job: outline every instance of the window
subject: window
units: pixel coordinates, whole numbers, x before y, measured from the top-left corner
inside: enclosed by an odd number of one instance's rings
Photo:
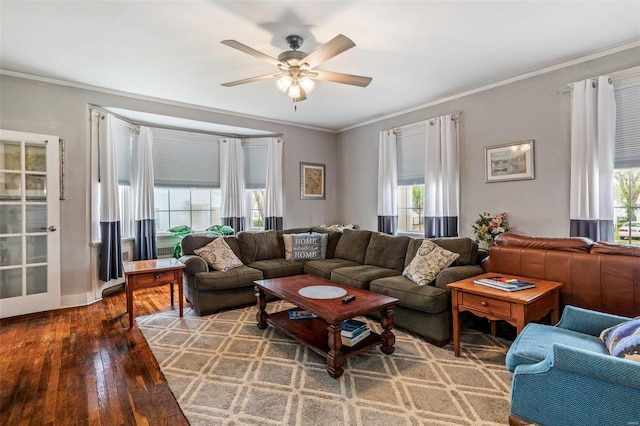
[[[398,201],[398,232],[413,233],[424,233],[424,209],[425,191],[424,182],[425,174],[426,126],[423,122],[405,127],[396,132]]]
[[[153,149],[154,191],[156,230],[158,234],[165,233],[171,228],[183,225],[189,226],[196,231],[203,231],[212,225],[221,223],[220,205],[219,151],[218,136],[162,129],[153,129],[154,139]],[[134,226],[132,194],[130,183],[130,175],[132,160],[132,148],[138,139],[134,127],[121,120],[116,120],[117,124],[116,133],[122,234],[123,238],[133,238],[135,230]]]
[[[630,81],[614,82],[616,105],[616,121],[615,152],[614,156],[615,168],[613,183],[614,187],[614,238],[617,243],[640,244],[640,82],[635,78]]]
[[[266,193],[266,189],[247,189],[247,204],[249,207],[249,218],[248,227],[253,230],[264,229],[265,214],[264,209]]]
[[[204,231],[211,226],[221,224],[220,197],[220,189],[155,187],[154,192],[156,229],[159,234],[173,227],[184,225],[190,226],[195,231]]]
[[[398,230],[402,232],[415,232],[424,233],[424,199],[425,201],[424,185],[412,185],[408,186],[398,186]]]
[[[208,134],[158,128],[153,128],[153,157],[156,234],[165,234],[173,227],[187,225],[195,231],[203,231],[213,225],[221,225],[220,156],[220,136]],[[121,228],[123,238],[133,238],[135,233],[133,192],[131,184],[131,172],[135,154],[133,149],[138,139],[138,127],[118,118],[114,118],[114,126],[118,174]],[[243,141],[243,149],[245,158],[246,206],[246,229],[264,229],[264,207],[266,191],[266,174],[268,146],[266,138],[256,138]],[[99,210],[99,172],[98,161],[99,143],[97,135],[98,129],[98,120],[92,119],[92,150],[96,154],[92,161],[92,194],[92,241],[100,242]],[[91,113],[98,116],[95,110]]]
[[[246,227],[250,230],[260,230],[264,229],[264,223],[265,215],[264,208],[266,196],[266,181],[268,154],[268,147],[264,141],[260,139],[245,141],[243,145],[244,158],[245,162],[244,167],[245,177],[247,214],[246,215]]]

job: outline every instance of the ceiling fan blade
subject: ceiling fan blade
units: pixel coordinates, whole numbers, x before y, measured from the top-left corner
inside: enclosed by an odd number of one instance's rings
[[[235,40],[222,40],[221,43],[236,49],[253,56],[257,58],[272,64],[276,66],[282,65],[282,63],[276,59],[252,48]]]
[[[293,99],[294,102],[298,102],[303,101],[307,99],[306,92],[303,90],[305,89],[300,88],[300,96],[297,98]]]
[[[307,63],[310,69],[313,68],[347,50],[355,46],[354,42],[346,36],[340,34],[335,37],[306,56],[306,57],[299,61],[299,64]]]
[[[345,84],[358,86],[363,87],[367,87],[373,79],[369,77],[355,75],[340,73],[327,71],[313,70],[309,75],[317,74],[316,79],[322,80]]]
[[[258,76],[230,82],[224,83],[220,85],[227,87],[231,87],[239,85],[253,82],[271,78],[278,77],[281,75],[279,74],[268,74],[266,75]]]

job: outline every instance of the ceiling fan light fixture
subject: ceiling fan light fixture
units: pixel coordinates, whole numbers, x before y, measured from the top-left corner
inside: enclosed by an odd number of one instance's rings
[[[297,82],[295,82],[289,87],[288,92],[288,96],[291,98],[295,99],[299,98],[301,94],[300,87]]]
[[[315,87],[315,83],[312,79],[307,76],[303,76],[300,80],[299,84],[306,93],[310,93],[314,88]]]
[[[289,89],[293,81],[293,79],[287,74],[283,74],[276,82],[276,86],[280,91],[285,92]]]

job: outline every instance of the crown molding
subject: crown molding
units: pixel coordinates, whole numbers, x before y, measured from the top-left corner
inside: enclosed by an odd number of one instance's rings
[[[640,47],[640,39],[635,39],[588,55],[558,64],[520,75],[504,80],[440,99],[413,107],[397,112],[356,124],[337,130],[338,134],[346,131],[392,118],[450,101],[509,84],[526,79],[541,75],[561,69],[630,49]]]
[[[0,69],[0,75],[4,75],[62,86],[70,87],[102,93],[173,106],[187,108],[195,110],[249,119],[258,121],[295,127],[335,134],[336,130],[280,120],[225,110],[177,101],[138,94],[86,84],[73,82],[30,74]]]

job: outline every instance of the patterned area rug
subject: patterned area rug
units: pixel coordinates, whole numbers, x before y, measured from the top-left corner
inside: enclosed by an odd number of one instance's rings
[[[384,355],[377,347],[346,360],[343,376],[336,380],[326,374],[325,359],[269,326],[265,331],[257,328],[255,318],[256,308],[252,306],[203,317],[196,316],[191,309],[185,309],[185,317],[181,319],[176,311],[140,317],[136,320],[185,416],[192,425],[482,425],[507,424],[511,375],[504,367],[504,359],[509,342],[480,332],[466,331],[462,334],[461,358],[454,358],[451,344],[442,348],[428,344],[420,337],[396,328],[396,351],[391,355]],[[293,306],[281,301],[267,303],[269,313]],[[372,329],[380,332],[380,325],[369,319]]]

